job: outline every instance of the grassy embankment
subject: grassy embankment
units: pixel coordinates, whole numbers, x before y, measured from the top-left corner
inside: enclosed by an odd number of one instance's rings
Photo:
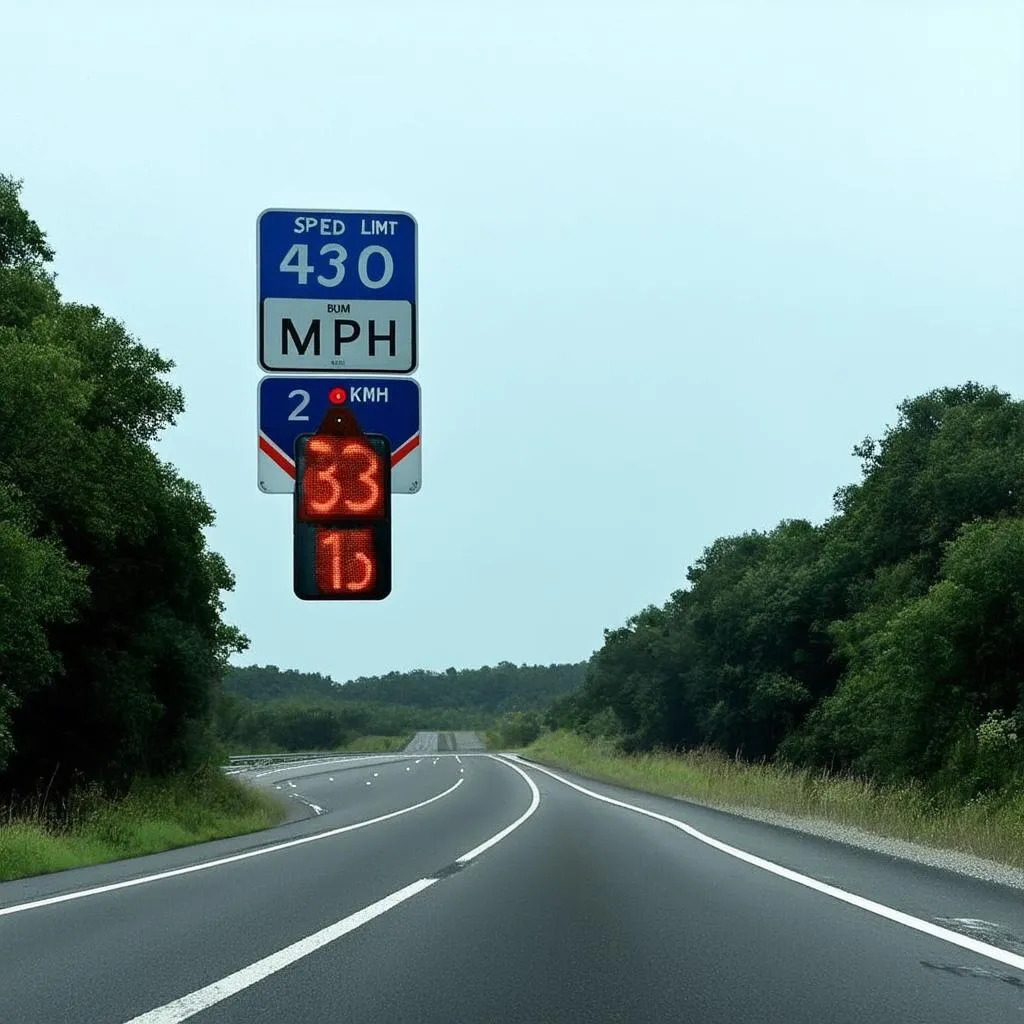
[[[616,753],[609,741],[592,742],[570,732],[547,733],[519,752],[549,766],[562,768],[595,779],[661,795],[681,797],[720,808],[755,808],[779,811],[796,817],[820,819],[857,827],[875,834],[917,842],[927,846],[962,851],[1024,869],[1024,791],[963,804],[937,801],[919,787],[882,788],[863,780],[817,771],[798,771],[768,764],[742,764],[715,752],[695,751],[680,754],[656,753],[629,756]]]
[[[153,853],[201,842],[257,831],[283,822],[286,812],[282,804],[211,767],[189,775],[163,780],[137,780],[124,798],[114,801],[101,798],[95,791],[78,793],[59,808],[50,807],[19,812],[9,807],[0,816],[0,881]]]

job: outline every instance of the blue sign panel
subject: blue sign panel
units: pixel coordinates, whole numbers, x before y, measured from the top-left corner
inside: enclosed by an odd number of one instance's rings
[[[265,210],[258,219],[257,244],[259,316],[258,362],[265,370],[292,372],[408,374],[417,367],[416,322],[416,274],[417,228],[415,219],[407,213],[298,210]]]
[[[295,481],[295,441],[302,434],[315,433],[331,408],[343,407],[352,412],[364,433],[385,435],[389,440],[392,452],[392,493],[417,493],[421,486],[420,388],[412,378],[326,377],[302,377],[268,376],[260,381],[258,389],[258,485],[266,493],[293,493]]]

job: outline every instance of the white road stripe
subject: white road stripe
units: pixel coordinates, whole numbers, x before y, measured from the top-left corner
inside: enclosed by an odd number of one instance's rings
[[[21,904],[0,908],[0,917],[102,894],[226,865],[323,840],[397,817],[429,805],[453,793],[465,780],[460,779],[451,787],[432,797],[413,805],[370,819],[276,844],[205,862],[110,884],[48,897]]]
[[[473,849],[457,858],[456,863],[467,863],[499,842],[522,824],[535,813],[540,801],[540,793],[532,779],[521,769],[513,763],[500,761],[518,772],[530,788],[532,796],[531,803],[526,811],[510,825],[492,837]]]
[[[460,764],[462,763],[461,760],[460,756],[457,754],[455,756],[456,761]]]
[[[541,772],[569,787],[596,800],[632,811],[663,822],[679,829],[693,838],[719,851],[758,868],[896,923],[973,952],[992,960],[1024,971],[1024,957],[990,944],[977,940],[802,874],[722,842],[677,819],[591,791],[558,775],[554,772],[531,762],[525,762],[528,768]],[[510,767],[518,767],[509,760],[505,760]],[[517,755],[501,755],[506,758],[514,757],[518,760]]]
[[[177,1024],[254,985],[367,923],[435,884],[440,879],[432,877],[421,879],[353,914],[217,981],[169,1003],[133,1018],[125,1024]],[[532,796],[529,809],[511,824],[486,841],[457,859],[457,863],[466,863],[497,844],[532,816],[540,802],[540,792],[531,778],[520,768],[509,762],[500,762],[516,771],[530,787]]]
[[[132,1018],[127,1024],[177,1024],[244,990],[358,928],[421,892],[437,882],[437,878],[425,878],[417,881],[335,923],[292,944],[236,972],[176,1000]]]

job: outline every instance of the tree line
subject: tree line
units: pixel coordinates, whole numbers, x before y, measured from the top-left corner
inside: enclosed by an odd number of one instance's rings
[[[301,697],[384,703],[417,708],[441,708],[496,713],[545,708],[553,699],[579,688],[584,678],[586,663],[516,666],[508,661],[496,665],[467,669],[448,668],[443,672],[416,670],[357,678],[340,684],[325,674],[280,669],[272,665],[262,666],[228,667],[223,685],[227,691],[252,700],[265,700]]]
[[[995,388],[969,382],[959,387],[938,389],[900,403],[897,422],[877,440],[868,437],[853,449],[861,464],[861,480],[836,490],[833,515],[819,526],[802,519],[783,520],[774,529],[718,538],[686,572],[686,584],[661,606],[650,606],[606,634],[579,691],[553,702],[546,724],[615,738],[624,750],[711,746],[732,755],[850,771],[884,782],[918,781],[965,797],[1007,786],[1021,778],[1024,690],[1024,404]]]
[[[582,682],[585,664],[518,666],[503,661],[496,666],[438,672],[419,670],[360,678],[340,685],[327,675],[263,666],[229,667],[225,673],[223,691],[216,700],[215,729],[224,746],[236,751],[273,752],[279,750],[332,749],[365,735],[400,735],[422,729],[444,731],[490,729],[499,720],[539,722],[539,714],[554,699],[577,688]]]
[[[0,792],[26,792],[45,782],[55,794],[79,781],[95,781],[116,791],[138,773],[167,774],[204,759],[213,744],[212,707],[228,658],[247,647],[241,632],[224,622],[221,594],[234,586],[224,559],[207,547],[203,534],[215,515],[197,487],[155,454],[151,445],[184,409],[183,395],[166,378],[174,364],[132,337],[123,325],[93,306],[63,301],[50,266],[55,256],[42,230],[21,205],[21,182],[0,175]]]

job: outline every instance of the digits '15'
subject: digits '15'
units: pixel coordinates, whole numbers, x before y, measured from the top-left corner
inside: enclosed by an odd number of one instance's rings
[[[296,483],[294,495],[294,591],[302,600],[381,600],[391,592],[391,452],[388,438],[378,435],[342,436],[316,434],[299,436],[295,449]]]

